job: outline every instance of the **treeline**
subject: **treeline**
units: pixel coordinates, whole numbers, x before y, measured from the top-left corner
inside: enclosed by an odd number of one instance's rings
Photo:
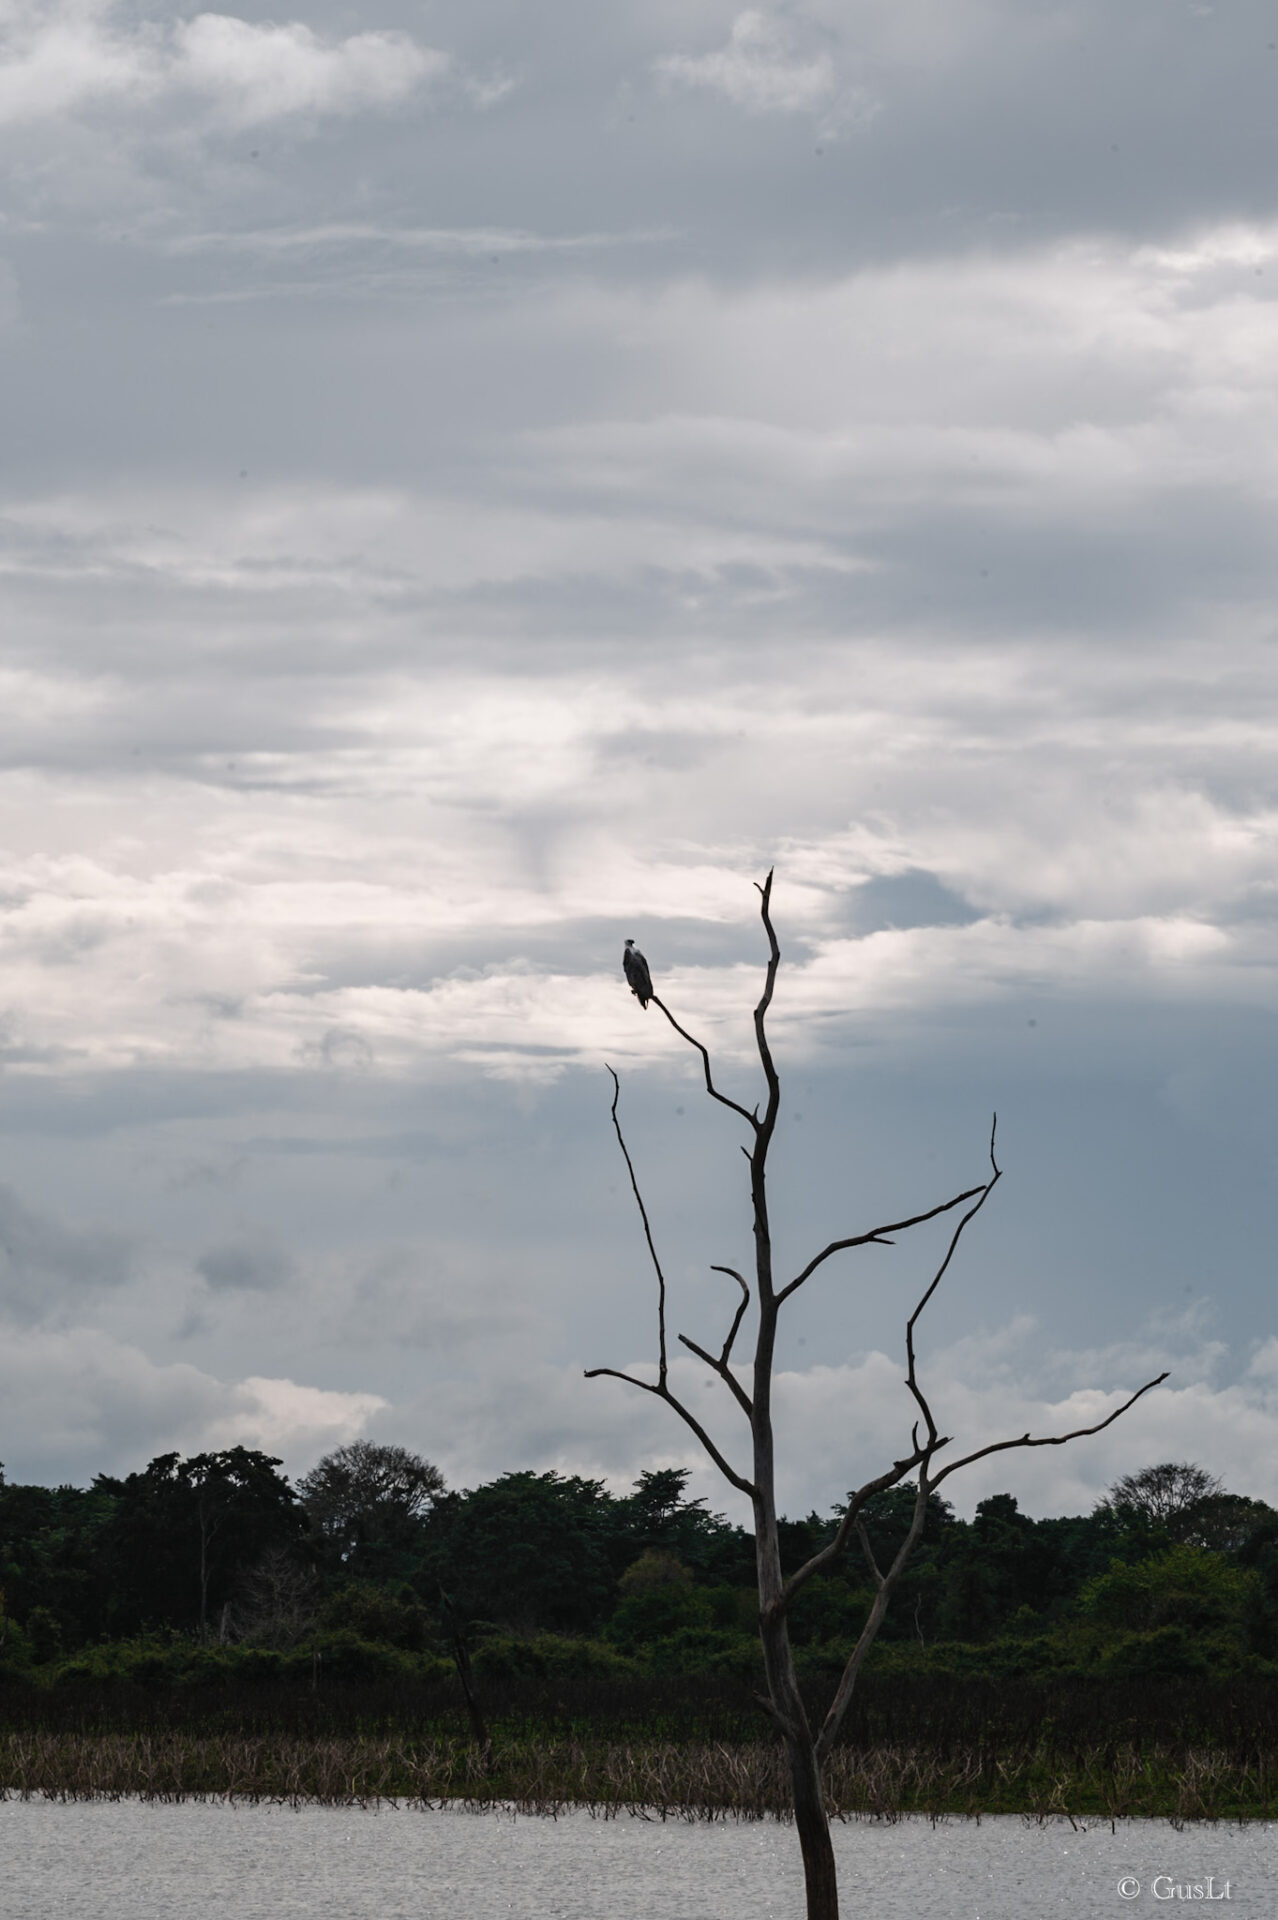
[[[241,1447],[185,1458],[169,1453],[123,1479],[100,1475],[89,1489],[0,1484],[0,1677],[58,1688],[114,1678],[122,1683],[252,1681],[430,1686],[469,1661],[489,1686],[539,1676],[624,1685],[680,1675],[747,1683],[758,1668],[752,1538],[687,1494],[684,1472],[644,1472],[625,1498],[584,1477],[517,1471],[465,1492],[448,1492],[435,1468],[403,1449],[360,1442],[331,1454],[293,1488],[271,1456]],[[1008,1493],[984,1500],[969,1523],[936,1498],[870,1663],[877,1675],[1146,1677],[1278,1676],[1278,1511],[1226,1491],[1199,1468],[1168,1463],[1118,1483],[1090,1515],[1033,1521]],[[792,1623],[802,1669],[814,1680],[845,1662],[873,1597],[868,1563],[857,1547],[801,1594]],[[908,1526],[911,1489],[884,1492],[867,1509],[867,1537],[883,1565]],[[793,1569],[830,1539],[836,1520],[815,1514],[782,1524],[784,1557]]]

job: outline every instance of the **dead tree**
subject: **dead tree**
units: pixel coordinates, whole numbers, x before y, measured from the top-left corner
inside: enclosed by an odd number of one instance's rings
[[[673,1028],[700,1056],[708,1097],[737,1116],[746,1128],[755,1259],[753,1285],[733,1267],[716,1266],[741,1292],[718,1354],[680,1333],[678,1341],[717,1375],[748,1422],[753,1458],[748,1472],[735,1466],[669,1384],[666,1283],[644,1201],[618,1118],[619,1082],[613,1069],[612,1121],[629,1174],[657,1283],[658,1370],[655,1382],[607,1367],[589,1369],[586,1377],[617,1377],[666,1402],[688,1426],[726,1480],[750,1500],[753,1509],[761,1642],[767,1691],[758,1698],[786,1747],[805,1878],[808,1920],[838,1920],[838,1892],[824,1786],[825,1765],[896,1587],[923,1529],[930,1494],[958,1470],[998,1452],[1066,1443],[1107,1428],[1167,1375],[1148,1382],[1105,1419],[1066,1434],[1042,1437],[1027,1434],[992,1442],[942,1464],[937,1458],[952,1440],[940,1432],[918,1374],[916,1335],[919,1320],[949,1268],[965,1231],[1001,1179],[991,1129],[988,1175],[981,1183],[918,1214],[829,1242],[792,1277],[779,1283],[774,1271],[767,1189],[767,1161],[779,1114],[780,1086],[765,1028],[781,957],[770,913],[772,872],[758,889],[769,954],[763,990],[754,1012],[754,1033],[766,1091],[762,1112],[730,1098],[715,1083],[708,1049],[684,1028],[656,994],[651,997]],[[772,1397],[775,1346],[780,1311],[833,1255],[860,1247],[892,1245],[895,1234],[959,1212],[939,1265],[905,1324],[906,1383],[915,1415],[908,1451],[849,1495],[833,1540],[787,1577],[782,1573],[776,1505]],[[869,1563],[876,1596],[822,1721],[811,1723],[800,1693],[789,1636],[788,1615],[798,1593],[843,1553],[855,1536]],[[861,1518],[868,1500],[915,1474],[916,1494],[906,1538],[886,1568],[877,1563]],[[754,1356],[750,1364],[733,1363],[734,1345],[751,1308],[755,1316]]]

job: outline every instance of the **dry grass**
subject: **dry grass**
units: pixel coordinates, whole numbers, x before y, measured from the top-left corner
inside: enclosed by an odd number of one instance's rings
[[[21,1731],[0,1734],[0,1796],[80,1799],[134,1796],[165,1802],[228,1796],[241,1800],[365,1806],[390,1797],[424,1806],[456,1801],[477,1810],[500,1804],[551,1816],[575,1804],[605,1815],[622,1810],[688,1820],[785,1816],[789,1797],[785,1757],[775,1744],[633,1743],[546,1739],[501,1741],[486,1771],[475,1748],[461,1739],[385,1735],[313,1737],[162,1731],[139,1733]],[[1159,1816],[1180,1820],[1273,1817],[1274,1754],[1243,1756],[1207,1749],[1112,1745],[1061,1756],[1044,1747],[937,1754],[922,1746],[837,1749],[829,1771],[828,1796],[833,1815],[976,1814]]]

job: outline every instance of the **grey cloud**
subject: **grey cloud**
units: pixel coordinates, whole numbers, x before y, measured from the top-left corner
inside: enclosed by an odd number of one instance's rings
[[[849,902],[857,932],[866,933],[889,927],[968,925],[980,917],[980,910],[944,884],[933,874],[921,871],[908,871],[900,874],[873,876],[856,888]]]
[[[268,1242],[236,1240],[211,1248],[196,1260],[196,1270],[214,1292],[273,1292],[288,1284],[293,1276],[293,1262],[282,1250]]]
[[[106,1304],[104,1294],[120,1288],[132,1277],[132,1248],[129,1237],[113,1227],[74,1229],[29,1208],[10,1186],[0,1186],[0,1311],[23,1324],[57,1323],[71,1311],[93,1311]]]
[[[62,136],[38,165],[15,168],[13,190],[38,207],[56,195],[77,212],[97,196],[115,197],[131,223],[216,207],[261,227],[264,208],[303,225],[404,207],[422,150],[453,154],[450,225],[538,230],[576,230],[675,226],[692,235],[687,265],[736,275],[963,244],[1022,244],[1028,236],[1083,230],[1130,231],[1271,208],[1273,24],[1261,0],[1243,0],[1207,15],[1154,0],[1132,0],[1118,13],[1098,0],[1029,8],[1019,4],[928,6],[744,8],[563,7],[550,14],[448,3],[433,10],[432,35],[460,78],[431,132],[413,117],[384,110],[327,120],[301,162],[296,140],[271,128],[232,135],[219,161],[184,150],[177,123],[162,151],[125,162],[104,132],[89,144]],[[401,82],[421,16],[392,0],[360,22],[366,49],[357,58],[346,12],[311,0],[282,25],[248,3],[215,30],[292,65],[293,86],[262,94],[263,106],[376,104]],[[746,102],[809,103],[801,113],[750,114],[699,87],[669,86],[670,69],[711,80],[717,56],[720,85]],[[116,76],[137,85],[140,9],[112,8],[124,54]],[[821,112],[847,96],[872,99],[879,111],[846,127],[820,130]],[[229,62],[210,46],[188,68],[229,87]],[[174,45],[208,41],[214,30],[185,17],[171,24]],[[176,55],[148,70],[157,101],[181,64]],[[758,37],[785,33],[793,47],[764,58]],[[253,97],[247,74],[237,82],[241,113]],[[754,56],[741,52],[741,32],[755,31]]]
[[[287,1470],[296,1474],[321,1452],[355,1438],[386,1405],[377,1395],[317,1389],[284,1376],[221,1379],[185,1361],[156,1364],[134,1345],[82,1326],[55,1333],[11,1333],[0,1350],[0,1377],[6,1420],[4,1463],[11,1479],[84,1484],[95,1474],[132,1472],[163,1450],[190,1452],[236,1444],[255,1446],[284,1458]]]

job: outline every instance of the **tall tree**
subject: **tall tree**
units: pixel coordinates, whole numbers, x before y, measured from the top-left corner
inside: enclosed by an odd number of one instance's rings
[[[1166,1374],[1148,1382],[1105,1419],[1067,1434],[1039,1438],[1028,1433],[985,1445],[941,1464],[937,1457],[952,1444],[939,1430],[919,1375],[915,1333],[921,1316],[951,1265],[963,1233],[985,1204],[1001,1177],[991,1132],[988,1177],[961,1193],[906,1218],[832,1240],[789,1279],[779,1280],[774,1267],[767,1180],[768,1158],[780,1111],[780,1082],[765,1029],[781,958],[771,912],[772,872],[758,889],[769,958],[753,1025],[765,1090],[762,1102],[749,1106],[720,1091],[706,1046],[684,1028],[654,991],[650,997],[679,1036],[699,1054],[707,1096],[734,1115],[745,1127],[755,1259],[752,1285],[736,1268],[716,1266],[740,1292],[723,1344],[717,1354],[681,1333],[678,1340],[718,1377],[748,1424],[751,1464],[736,1466],[670,1384],[667,1336],[667,1286],[646,1207],[618,1118],[620,1087],[613,1069],[612,1122],[630,1177],[657,1283],[657,1379],[651,1381],[607,1367],[589,1369],[586,1377],[616,1377],[660,1398],[685,1422],[728,1482],[749,1499],[753,1508],[760,1633],[768,1693],[760,1699],[785,1745],[803,1863],[809,1920],[838,1920],[837,1880],[823,1785],[823,1770],[847,1711],[860,1672],[922,1529],[934,1491],[958,1470],[1000,1451],[1064,1443],[1105,1429]],[[847,1250],[892,1244],[896,1235],[943,1216],[957,1216],[944,1256],[905,1325],[906,1385],[913,1402],[913,1432],[903,1455],[851,1492],[832,1538],[786,1577],[778,1526],[772,1402],[774,1360],[780,1311],[832,1257]],[[790,1640],[789,1613],[797,1595],[840,1556],[855,1537],[865,1557],[875,1590],[863,1627],[821,1723],[811,1725],[799,1689]],[[911,1478],[915,1489],[909,1526],[886,1566],[877,1557],[864,1524],[867,1505],[876,1495]],[[754,1315],[754,1356],[749,1366],[733,1365],[733,1351],[748,1315]]]
[[[1188,1519],[1206,1502],[1217,1499],[1224,1491],[1222,1482],[1203,1468],[1191,1462],[1166,1462],[1147,1467],[1134,1474],[1122,1476],[1109,1487],[1104,1504],[1122,1515],[1135,1517],[1149,1526],[1159,1528],[1177,1538],[1180,1523]]]
[[[311,1524],[342,1568],[356,1575],[377,1575],[392,1571],[391,1562],[416,1544],[422,1525],[445,1487],[440,1469],[404,1447],[360,1439],[326,1455],[298,1482],[297,1490]]]

